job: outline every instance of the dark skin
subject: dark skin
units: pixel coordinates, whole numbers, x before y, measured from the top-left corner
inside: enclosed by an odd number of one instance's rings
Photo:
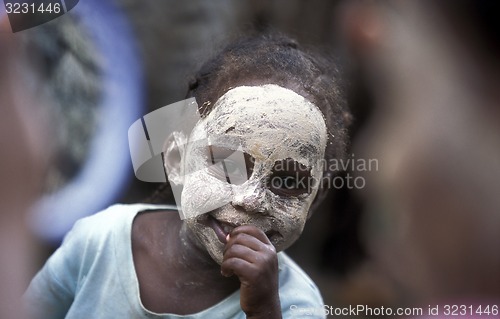
[[[222,275],[229,277],[236,275],[240,282],[240,304],[243,311],[247,314],[247,318],[281,318],[281,309],[278,291],[278,263],[276,250],[262,230],[254,226],[246,225],[235,228],[230,234],[224,252],[221,268]]]
[[[265,318],[281,318],[281,310],[278,292],[278,264],[276,251],[265,234],[258,228],[248,225],[237,227],[231,233],[226,244],[223,263],[219,265],[212,259],[204,247],[199,244],[192,233],[184,226],[176,211],[147,211],[141,213],[135,218],[132,229],[132,248],[134,263],[140,287],[141,301],[148,310],[159,313],[171,313],[183,315],[199,312],[216,304],[240,288],[240,304],[247,317],[252,319]]]
[[[282,318],[278,289],[278,260],[275,248],[263,231],[253,225],[244,225],[234,228],[226,238],[222,264],[218,265],[209,254],[206,248],[197,240],[195,235],[186,227],[176,211],[147,211],[139,214],[134,221],[132,231],[132,245],[134,262],[139,283],[142,304],[148,309],[157,313],[191,314],[199,312],[216,304],[240,289],[240,306],[248,318],[256,319],[263,318],[269,319]],[[288,169],[276,169],[273,175],[286,177],[303,176],[310,176],[310,170],[302,165],[289,159],[277,163]],[[234,151],[212,146],[209,151],[213,162],[219,158],[225,158]],[[272,191],[278,194],[292,196],[304,193],[304,189],[279,189],[271,187]],[[253,162],[251,156],[245,153],[245,165],[248,177],[252,174]],[[226,179],[225,172],[220,172],[220,179]],[[240,210],[244,209],[238,206],[233,208]]]

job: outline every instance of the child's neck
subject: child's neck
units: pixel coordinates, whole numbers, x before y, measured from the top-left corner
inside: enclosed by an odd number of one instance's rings
[[[220,275],[220,266],[193,240],[184,224],[175,213],[161,211],[163,212],[147,212],[139,214],[134,221],[132,238],[134,262],[139,282],[142,303],[148,309],[154,312],[184,314],[195,313],[214,305],[228,296],[239,288],[239,280],[235,277],[227,278]]]
[[[221,266],[215,262],[205,249],[200,246],[196,241],[194,236],[183,221],[178,220],[175,233],[178,234],[173,241],[176,240],[176,255],[175,266],[183,270],[186,277],[198,278],[200,282],[204,282],[212,287],[229,287],[228,289],[232,292],[239,288],[239,281],[236,277],[228,278],[221,275]]]

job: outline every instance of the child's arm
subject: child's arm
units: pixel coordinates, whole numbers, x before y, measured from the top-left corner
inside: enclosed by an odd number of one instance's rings
[[[278,318],[282,318],[280,301],[278,290],[279,286],[278,279],[278,260],[276,250],[263,231],[253,226],[241,226],[236,228],[232,231],[227,243],[224,253],[224,257],[221,269],[223,275],[228,276],[235,274],[239,279],[241,283],[240,290],[240,302],[242,310],[246,313],[247,317],[252,319],[263,318],[269,319]]]

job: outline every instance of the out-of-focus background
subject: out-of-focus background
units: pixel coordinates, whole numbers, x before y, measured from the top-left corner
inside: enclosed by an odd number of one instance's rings
[[[351,159],[378,161],[377,169],[365,170],[355,167],[350,173],[364,178],[363,189],[333,188],[320,210],[311,217],[300,240],[287,251],[319,286],[326,304],[335,307],[363,305],[392,307],[439,303],[454,298],[469,300],[499,298],[500,286],[499,218],[500,124],[498,78],[498,6],[488,1],[445,1],[441,3],[402,1],[269,0],[235,1],[84,0],[62,17],[37,27],[12,34],[5,14],[0,9],[0,80],[2,149],[0,185],[2,230],[2,262],[1,275],[20,287],[39,269],[77,219],[96,212],[116,202],[132,203],[146,200],[159,184],[141,182],[134,178],[127,142],[127,128],[142,115],[184,98],[189,80],[200,65],[226,43],[249,32],[279,31],[297,39],[300,44],[336,56],[349,84],[347,94],[354,118],[350,131],[353,142],[349,152]],[[20,200],[8,202],[14,196]]]

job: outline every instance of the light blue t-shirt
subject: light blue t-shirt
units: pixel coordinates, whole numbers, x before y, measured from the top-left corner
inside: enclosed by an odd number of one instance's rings
[[[239,290],[217,304],[200,312],[190,315],[159,314],[149,311],[140,302],[139,285],[134,266],[132,254],[131,231],[134,218],[139,211],[164,208],[176,209],[172,207],[142,204],[115,205],[97,214],[80,220],[66,236],[61,246],[48,260],[32,281],[25,295],[26,306],[33,317],[46,319],[69,318],[73,319],[106,318],[184,318],[201,319],[246,318],[245,313],[240,309]],[[283,253],[278,253],[279,269],[279,293],[284,318],[325,318],[320,310],[306,313],[301,309],[323,309],[323,301],[317,288],[308,276],[288,257]]]

